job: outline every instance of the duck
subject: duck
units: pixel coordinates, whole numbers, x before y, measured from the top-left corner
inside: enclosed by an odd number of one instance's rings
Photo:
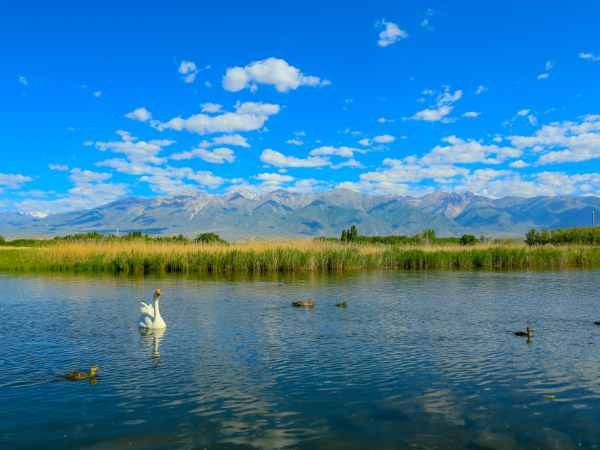
[[[314,306],[314,299],[312,299],[308,302],[304,301],[297,301],[292,303],[292,306],[302,307],[303,306]]]
[[[517,336],[526,336],[531,337],[531,332],[533,331],[531,327],[527,327],[527,331],[526,332],[520,331],[513,333]]]
[[[67,374],[63,375],[63,377],[68,379],[71,380],[78,380],[89,379],[94,377],[96,372],[100,370],[97,365],[92,365],[90,368],[90,373],[88,373],[77,371],[71,372]]]
[[[139,327],[149,329],[161,329],[166,328],[166,324],[160,315],[159,310],[159,299],[162,294],[160,290],[161,289],[157,289],[153,296],[154,306],[145,304],[144,302],[140,302],[143,306],[140,308],[141,314],[139,321]]]
[[[597,321],[593,323],[596,323],[594,324],[600,325],[600,321]]]
[[[345,300],[345,302],[337,304],[334,306],[343,307],[347,307],[347,303]]]

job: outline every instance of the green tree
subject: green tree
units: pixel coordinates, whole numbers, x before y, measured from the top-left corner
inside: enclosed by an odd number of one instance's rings
[[[473,235],[470,235],[466,234],[462,236],[460,242],[461,245],[474,245],[478,242],[477,238]]]
[[[197,236],[197,237],[194,242],[211,243],[226,243],[226,241],[222,239],[216,234],[211,232],[212,233],[203,233]]]
[[[4,237],[0,235],[0,245],[2,245],[6,243],[6,242]]]
[[[355,225],[352,225],[352,226],[349,233],[349,240],[353,242],[355,242],[356,241],[358,237],[358,233],[357,229]]]
[[[347,230],[343,229],[340,240],[342,242],[348,242],[348,235]]]

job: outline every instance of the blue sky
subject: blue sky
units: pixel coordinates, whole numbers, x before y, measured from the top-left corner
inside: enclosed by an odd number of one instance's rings
[[[564,2],[534,1],[442,2],[438,1],[318,2],[127,2],[78,3],[16,2],[5,5],[0,16],[1,59],[2,164],[0,168],[0,210],[54,212],[92,207],[129,195],[150,197],[200,189],[217,195],[237,188],[256,193],[278,188],[313,193],[341,186],[366,193],[422,196],[436,189],[473,192],[492,197],[573,194],[599,195],[600,189],[600,35],[597,30],[600,3],[586,0],[565,7]]]

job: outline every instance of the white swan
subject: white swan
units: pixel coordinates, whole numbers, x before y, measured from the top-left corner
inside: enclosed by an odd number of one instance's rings
[[[139,302],[144,306],[140,308],[141,314],[139,321],[139,327],[143,328],[152,329],[159,329],[166,328],[166,325],[159,312],[159,299],[162,294],[158,288],[153,297],[154,302],[154,306],[145,304],[144,302]]]

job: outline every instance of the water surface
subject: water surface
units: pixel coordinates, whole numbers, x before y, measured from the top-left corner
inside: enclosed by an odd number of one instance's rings
[[[0,448],[165,449],[278,449],[282,448],[341,449],[365,448],[430,449],[539,449],[597,448],[600,438],[600,336],[598,298],[600,292],[599,269],[563,270],[448,270],[408,271],[384,270],[253,275],[228,273],[195,275],[111,276],[64,274],[0,274]],[[162,290],[161,313],[168,326],[164,332],[141,332],[137,326],[139,300],[148,302],[157,287]],[[92,363],[101,367],[101,375],[92,381],[68,382],[57,375],[74,370],[87,370]],[[316,300],[315,308],[292,308],[292,300]],[[535,331],[531,341],[512,334],[530,325]],[[347,300],[347,309],[333,306]]]

